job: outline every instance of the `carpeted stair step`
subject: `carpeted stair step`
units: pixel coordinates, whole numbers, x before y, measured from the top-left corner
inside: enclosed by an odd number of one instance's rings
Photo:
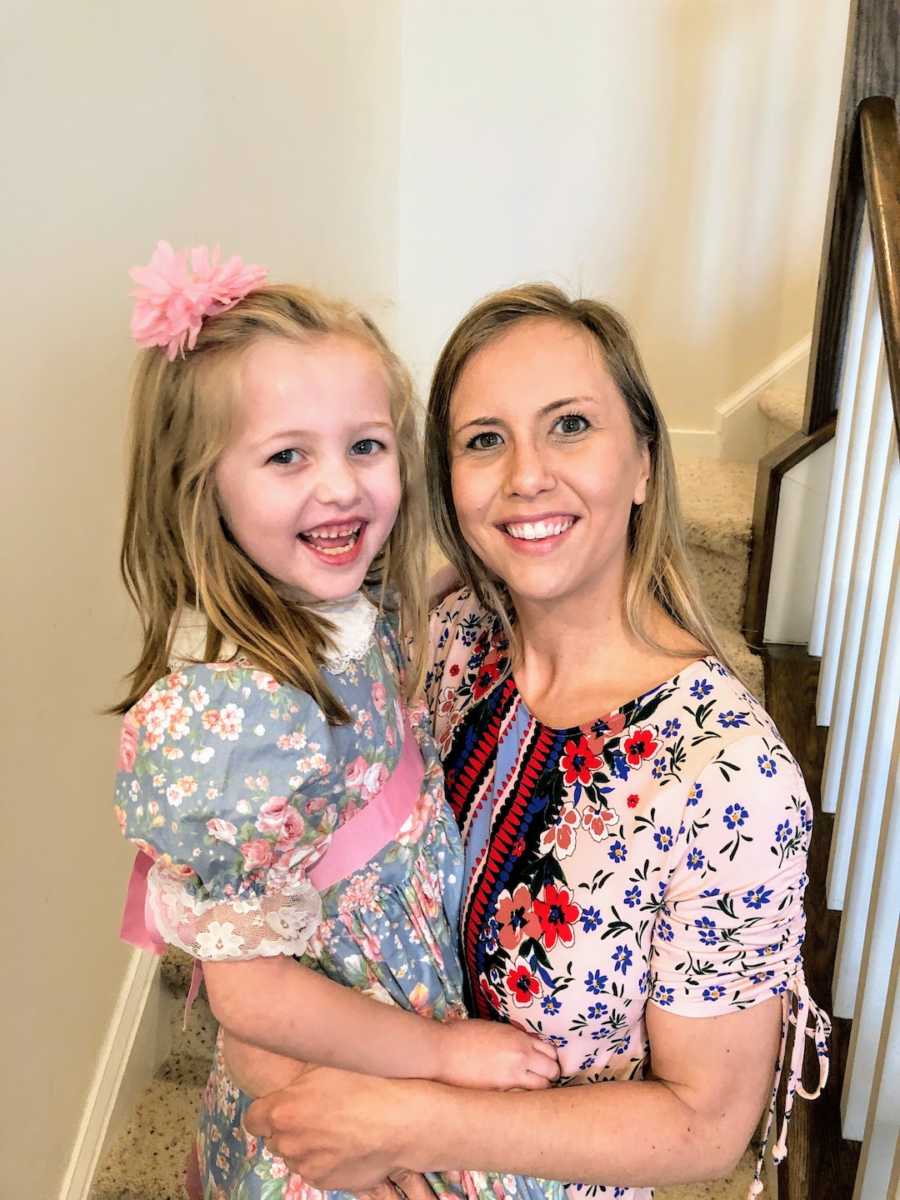
[[[805,402],[805,384],[782,384],[774,385],[762,392],[758,399],[758,406],[768,420],[766,451],[770,450],[801,429]]]

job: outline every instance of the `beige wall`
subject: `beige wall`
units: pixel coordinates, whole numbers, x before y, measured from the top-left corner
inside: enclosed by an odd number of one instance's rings
[[[847,0],[532,0],[263,0],[155,0],[152,5],[99,0],[41,4],[7,0],[0,50],[0,104],[4,125],[2,479],[7,561],[0,622],[4,638],[4,855],[2,1032],[4,1049],[0,1161],[17,1164],[16,1189],[39,1200],[56,1195],[128,956],[115,935],[128,859],[110,812],[115,723],[96,714],[112,699],[135,650],[134,627],[115,573],[122,489],[121,450],[129,365],[127,265],[146,260],[159,235],[179,245],[203,239],[272,266],[275,277],[304,279],[353,296],[384,316],[423,379],[449,326],[480,292],[525,277],[543,274],[612,298],[635,320],[654,376],[675,423],[709,427],[712,405],[809,329]]]
[[[401,345],[423,381],[449,328],[479,294],[528,278],[549,278],[569,288],[601,296],[621,308],[635,326],[653,382],[672,426],[711,430],[714,408],[811,329],[848,13],[848,0],[569,0],[540,2],[457,0],[451,6],[409,0],[404,7],[404,132],[401,149],[399,296]]]
[[[80,0],[73,4],[20,5],[3,41],[0,100],[4,123],[3,298],[4,359],[2,465],[6,569],[1,602],[4,654],[3,989],[0,1004],[4,1064],[0,1129],[3,1193],[50,1200],[57,1192],[128,956],[117,940],[117,923],[129,858],[110,810],[116,722],[95,714],[115,698],[135,651],[134,630],[117,576],[123,424],[131,360],[127,266],[147,259],[157,236],[180,244],[205,239],[272,266],[275,274],[382,301],[392,285],[394,250],[390,202],[396,170],[397,5],[335,0],[246,4],[239,0],[155,0],[152,5]]]

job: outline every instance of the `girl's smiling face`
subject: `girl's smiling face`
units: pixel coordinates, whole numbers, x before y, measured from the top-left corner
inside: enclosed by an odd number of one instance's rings
[[[638,444],[625,402],[606,369],[599,347],[587,331],[551,318],[528,318],[520,321],[476,352],[463,369],[450,401],[451,478],[454,503],[462,534],[483,563],[506,583],[515,601],[558,602],[570,599],[599,599],[612,586],[621,587],[628,548],[628,524],[632,505],[645,499],[650,466],[648,449]]]
[[[216,467],[216,482],[222,513],[231,534],[249,558],[299,600],[333,600],[349,596],[361,586],[370,565],[390,533],[399,509],[401,483],[388,380],[377,353],[350,336],[323,334],[302,343],[271,336],[258,339],[238,361],[232,432]]]

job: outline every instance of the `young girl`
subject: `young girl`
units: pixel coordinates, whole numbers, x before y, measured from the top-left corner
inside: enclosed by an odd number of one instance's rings
[[[372,322],[355,310],[296,287],[264,284],[265,271],[199,248],[181,256],[161,242],[148,267],[132,272],[139,286],[132,328],[144,351],[137,375],[122,572],[142,621],[144,646],[125,701],[116,811],[124,832],[140,849],[130,895],[154,938],[179,947],[201,961],[211,1006],[222,1027],[196,1142],[204,1197],[258,1200],[319,1195],[241,1127],[252,1092],[292,1079],[299,1059],[389,1077],[424,1077],[464,1086],[545,1088],[559,1073],[554,1049],[510,1025],[465,1020],[457,939],[462,857],[456,825],[443,799],[441,767],[421,717],[404,704],[422,675],[415,663],[403,688],[401,638],[418,634],[423,615],[424,511],[419,453],[408,376]],[[469,1174],[431,1178],[435,1190],[470,1197],[562,1197],[561,1185],[521,1178]]]

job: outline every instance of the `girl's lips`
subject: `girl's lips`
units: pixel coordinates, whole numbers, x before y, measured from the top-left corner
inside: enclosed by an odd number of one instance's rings
[[[364,534],[368,525],[365,521],[347,522],[345,526],[338,525],[318,527],[316,531],[297,535],[297,539],[319,562],[329,566],[341,567],[352,564],[362,554]],[[345,533],[343,529],[352,529]]]

